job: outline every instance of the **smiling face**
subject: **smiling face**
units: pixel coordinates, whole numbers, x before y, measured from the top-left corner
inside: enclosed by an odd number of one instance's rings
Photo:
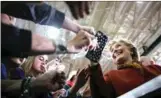
[[[118,65],[126,64],[127,63],[132,62],[132,58],[130,48],[128,46],[121,42],[117,42],[112,45],[110,50],[111,50],[113,62]]]
[[[38,55],[40,56],[36,56],[33,63],[32,67],[34,70],[35,71],[39,73],[44,73],[45,71],[45,67],[47,63],[48,59],[48,56],[46,55]]]

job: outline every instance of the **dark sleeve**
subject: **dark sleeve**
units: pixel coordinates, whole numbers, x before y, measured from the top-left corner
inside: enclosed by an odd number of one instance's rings
[[[51,50],[50,51],[46,50],[47,51],[33,50],[32,49],[32,35],[31,31],[26,30],[17,28],[13,26],[11,26],[1,23],[1,29],[2,27],[1,32],[2,40],[1,45],[2,49],[1,52],[2,50],[1,54],[2,52],[2,57],[11,56],[16,57],[20,57],[24,58],[25,57],[38,55],[47,54],[51,54],[55,52]]]
[[[31,31],[25,30],[23,29],[19,29],[15,27],[11,26],[1,23],[1,34],[2,38],[1,36],[2,40],[1,39],[2,43],[1,41],[2,49],[2,56],[14,56],[23,57],[27,57],[27,55],[23,55],[23,53],[25,53],[31,51],[31,42],[32,38]]]
[[[12,2],[3,1],[1,2],[2,6],[1,13],[3,13],[19,18],[29,20],[35,22],[33,23],[37,23],[43,25],[56,26],[54,27],[60,28],[62,25],[64,20],[65,14],[59,11],[54,8],[53,9],[50,5],[43,3],[37,4],[33,3],[29,3],[17,1],[16,3],[16,1]]]
[[[21,68],[17,67],[18,68],[11,69],[10,72],[10,79],[14,79],[15,80],[20,79],[24,79],[25,78],[25,74],[23,70]]]
[[[105,78],[102,72],[100,65],[95,66],[91,67],[91,73],[92,73],[90,77],[91,77],[90,82],[91,91],[92,95],[92,98],[115,98],[114,95],[115,97],[114,88],[113,90],[112,85],[110,81],[107,81],[107,77],[105,81]]]

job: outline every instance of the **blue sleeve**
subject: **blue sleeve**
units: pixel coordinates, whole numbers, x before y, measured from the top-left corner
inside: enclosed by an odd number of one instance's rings
[[[7,73],[5,65],[2,63],[1,64],[1,79],[7,79]]]
[[[62,25],[65,17],[64,13],[63,13],[59,11],[54,8],[53,9],[50,5],[43,3],[37,4],[33,3],[29,3],[22,1],[15,1],[13,2],[3,1],[1,2],[2,6],[1,13],[5,13],[11,16],[17,17],[18,18],[25,19],[30,21],[34,21],[32,22],[37,23],[43,25],[56,26],[54,27],[60,28]]]
[[[23,70],[20,68],[18,67],[10,71],[10,75],[11,73],[10,78],[13,79],[24,79],[25,78],[25,74]]]

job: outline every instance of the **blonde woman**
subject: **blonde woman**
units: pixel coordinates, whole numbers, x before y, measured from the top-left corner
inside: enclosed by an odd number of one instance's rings
[[[115,98],[129,91],[146,82],[161,74],[161,67],[157,65],[142,66],[141,62],[139,62],[139,55],[137,51],[137,48],[130,42],[126,40],[120,39],[122,40],[113,41],[110,45],[110,50],[113,61],[114,64],[117,65],[117,70],[112,70],[108,72],[103,75],[99,64],[96,62],[91,62],[91,68],[90,66],[91,75],[90,77],[91,81],[90,81],[92,93],[92,97],[95,98]]]
[[[48,59],[48,56],[46,55],[37,55],[39,56],[34,56],[28,57],[25,63],[21,66],[24,71],[25,75],[25,76],[29,76],[36,77],[39,75],[44,73],[45,71],[45,67],[47,63]]]

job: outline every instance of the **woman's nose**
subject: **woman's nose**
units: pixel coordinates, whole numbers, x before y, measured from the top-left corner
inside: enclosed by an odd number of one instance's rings
[[[44,61],[42,61],[42,65],[45,66],[46,64],[46,62]]]

